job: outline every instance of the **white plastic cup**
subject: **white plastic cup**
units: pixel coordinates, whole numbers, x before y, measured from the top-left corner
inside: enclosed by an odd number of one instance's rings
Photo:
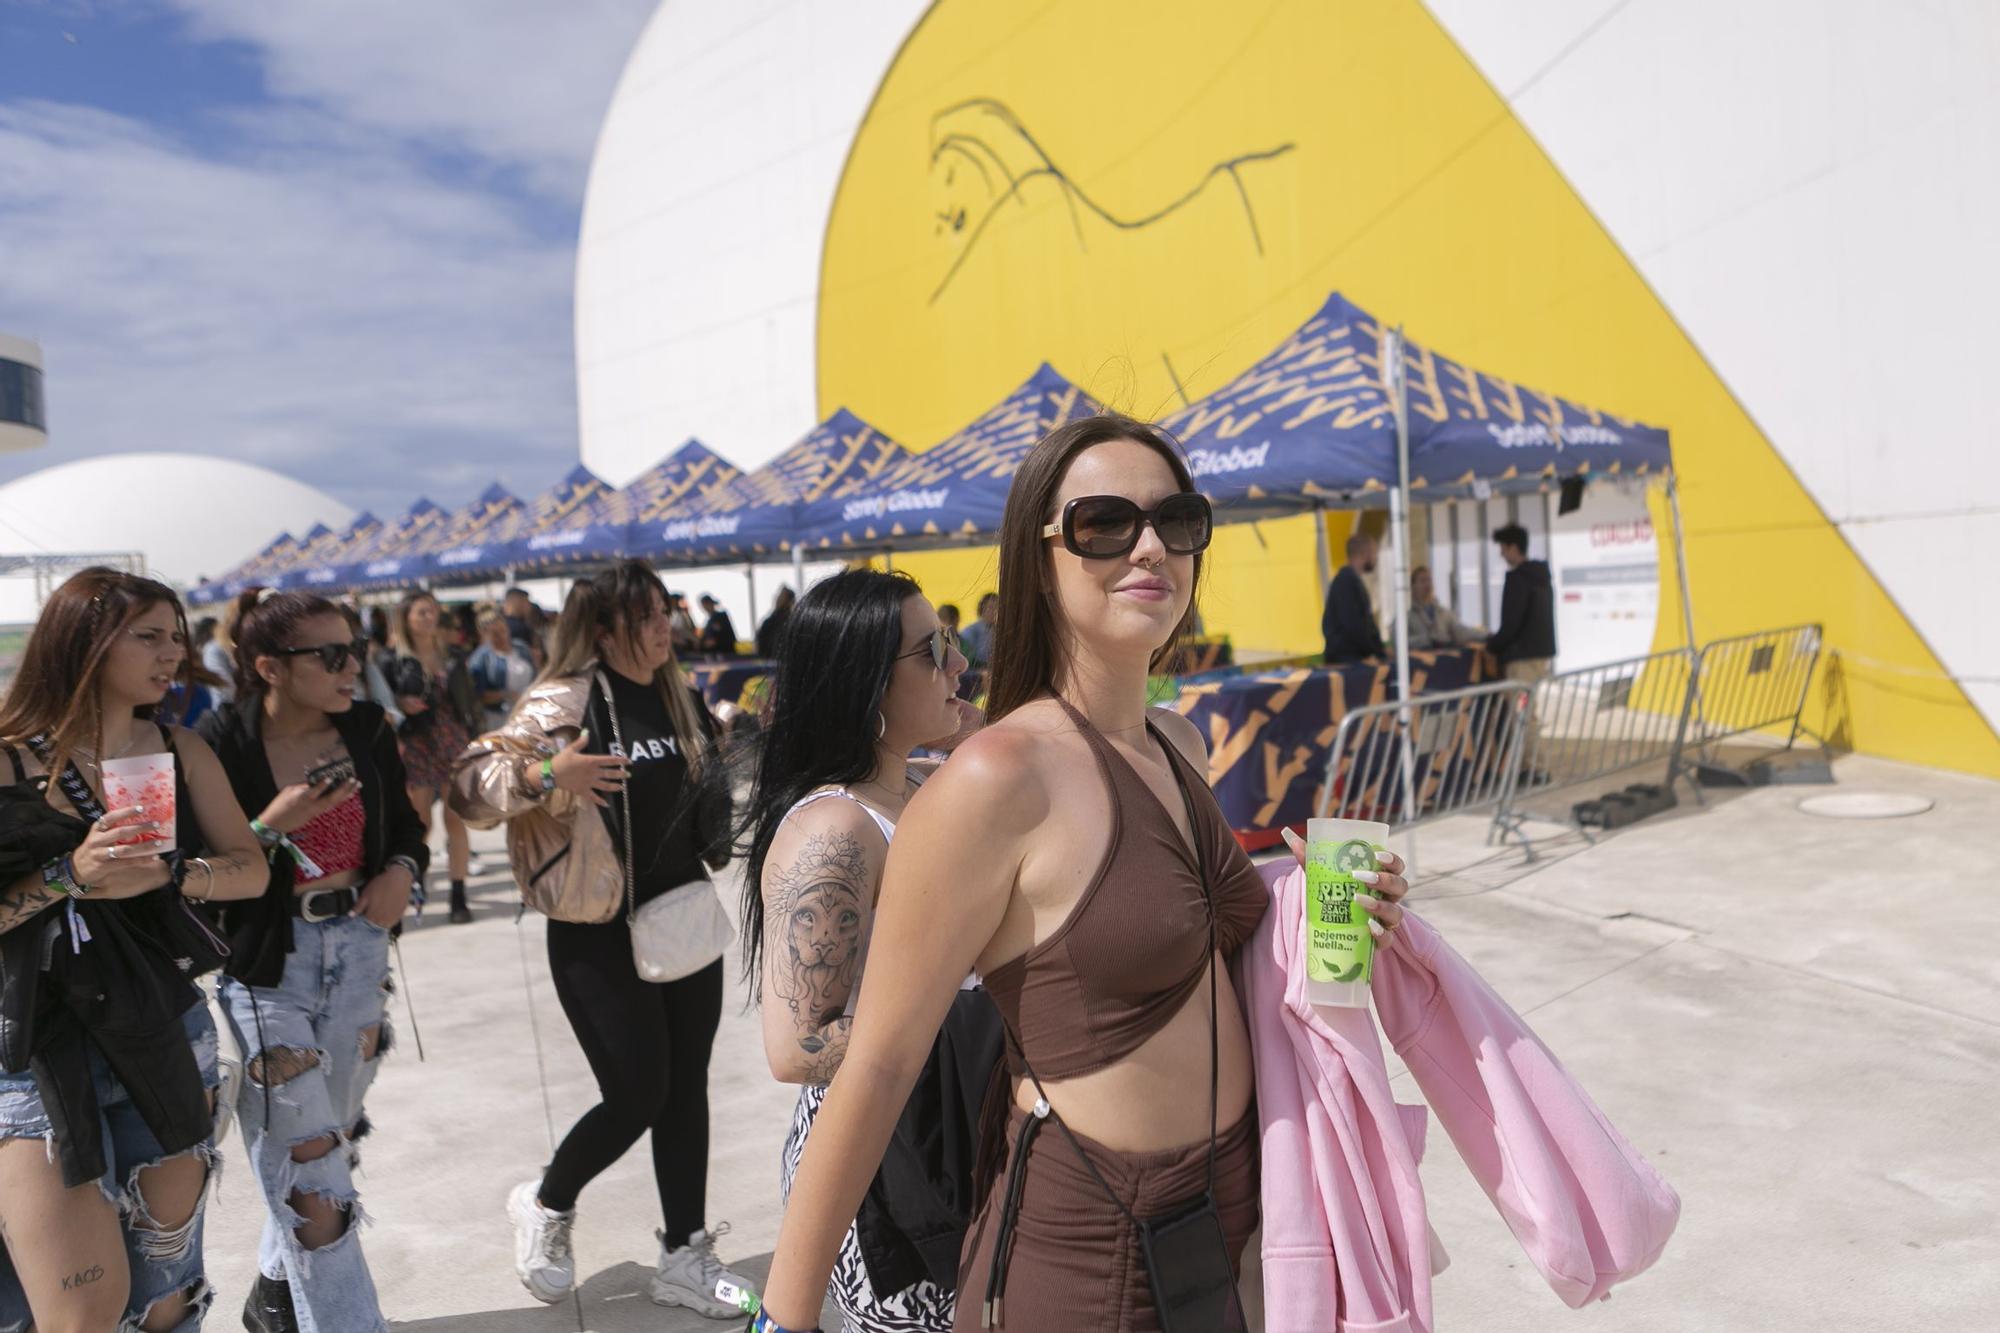
[[[116,845],[127,850],[124,855],[158,854],[171,850],[175,844],[176,802],[175,764],[173,754],[164,752],[105,761],[101,769],[107,810],[138,806],[146,820],[163,826],[160,833],[121,838]]]
[[[1306,993],[1309,1003],[1361,1009],[1370,1006],[1374,942],[1366,912],[1351,902],[1355,891],[1369,891],[1351,877],[1354,869],[1379,870],[1374,854],[1385,847],[1390,830],[1384,822],[1316,818],[1307,820],[1306,897],[1302,923],[1302,945],[1307,967]]]

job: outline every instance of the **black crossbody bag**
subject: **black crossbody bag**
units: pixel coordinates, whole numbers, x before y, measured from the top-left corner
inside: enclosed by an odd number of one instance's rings
[[[1219,1090],[1218,981],[1214,964],[1216,912],[1201,832],[1185,782],[1176,764],[1173,769],[1188,817],[1208,919],[1208,966],[1210,973],[1211,1125],[1205,1193],[1169,1214],[1139,1219],[1125,1206],[1052,1106],[1009,1024],[1005,1034],[1037,1092],[1038,1103],[1024,1124],[1009,1175],[982,1317],[982,1328],[1000,1327],[1009,1243],[1026,1175],[1026,1160],[1042,1121],[1053,1120],[1093,1179],[1134,1228],[1140,1246],[1162,1333],[1245,1333],[1247,1326],[1215,1194]]]

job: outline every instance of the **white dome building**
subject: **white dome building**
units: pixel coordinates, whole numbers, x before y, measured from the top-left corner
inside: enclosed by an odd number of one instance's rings
[[[352,522],[355,511],[315,488],[265,468],[225,458],[179,453],[130,453],[89,458],[45,469],[0,487],[0,554],[141,553],[150,575],[182,586],[227,571],[284,530],[300,535],[317,523],[341,528]],[[25,624],[36,615],[33,580],[22,575],[0,579],[0,623]]]

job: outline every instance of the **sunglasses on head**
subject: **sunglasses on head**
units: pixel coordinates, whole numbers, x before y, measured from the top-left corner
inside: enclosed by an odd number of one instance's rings
[[[945,671],[951,651],[958,645],[958,636],[951,630],[941,626],[929,635],[924,645],[898,656],[897,661],[927,653],[931,658],[934,668],[939,671]]]
[[[314,656],[328,673],[333,674],[343,671],[350,659],[358,665],[364,662],[368,643],[365,638],[358,638],[350,642],[346,642],[282,649],[273,654],[281,657]]]
[[[1067,551],[1086,559],[1105,559],[1126,556],[1137,546],[1143,526],[1150,523],[1169,555],[1193,555],[1210,545],[1214,517],[1208,498],[1198,493],[1179,493],[1166,498],[1151,510],[1142,510],[1137,503],[1123,496],[1089,496],[1071,500],[1064,506],[1060,520],[1043,528],[1043,537],[1060,537]]]

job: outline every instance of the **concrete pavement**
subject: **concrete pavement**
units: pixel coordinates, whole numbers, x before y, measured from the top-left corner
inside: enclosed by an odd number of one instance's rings
[[[1797,800],[1825,788],[1762,788],[1648,820],[1592,846],[1559,837],[1535,866],[1483,845],[1483,822],[1461,821],[1422,831],[1414,903],[1532,1024],[1624,1132],[1658,1164],[1685,1203],[1679,1234],[1655,1269],[1593,1310],[1570,1314],[1540,1281],[1441,1133],[1423,1165],[1434,1225],[1454,1260],[1434,1286],[1439,1330],[1495,1333],[1587,1326],[1602,1333],[1991,1327],[2000,1298],[2000,929],[2000,785],[1853,756],[1837,765],[1841,788],[1919,792],[1937,802],[1929,814],[1891,821],[1830,821],[1799,812]],[[728,1327],[653,1307],[645,1296],[659,1218],[647,1153],[638,1148],[583,1194],[576,1238],[582,1289],[575,1301],[542,1308],[514,1281],[504,1194],[546,1161],[554,1140],[597,1096],[550,988],[540,918],[514,919],[516,898],[490,836],[479,839],[495,869],[474,885],[476,924],[449,928],[438,909],[405,936],[406,989],[394,1006],[399,1042],[373,1093],[362,1192],[374,1223],[365,1240],[385,1309],[398,1328],[436,1333],[543,1333]],[[768,1255],[778,1227],[777,1159],[794,1097],[766,1072],[755,1023],[734,972],[711,1071],[710,1217],[733,1224],[720,1249],[727,1260]],[[207,1251],[221,1302],[211,1326],[233,1327],[252,1273],[261,1205],[234,1137],[221,1196],[210,1208]],[[427,1058],[419,1063],[403,998],[414,1000]]]

